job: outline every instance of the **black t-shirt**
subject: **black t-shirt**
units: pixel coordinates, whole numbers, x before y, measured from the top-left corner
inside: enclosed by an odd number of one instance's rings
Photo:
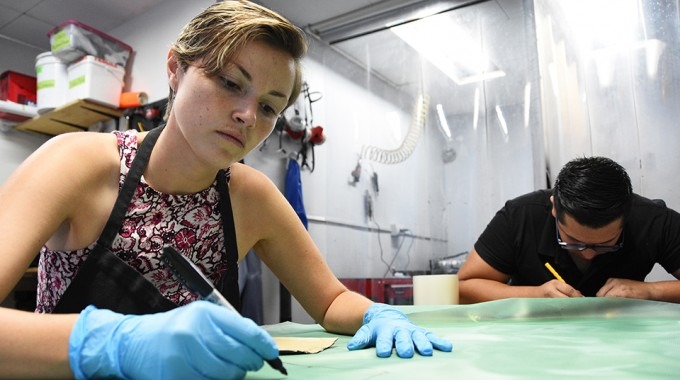
[[[594,296],[609,278],[620,278],[643,281],[657,262],[670,273],[680,269],[680,214],[657,201],[634,195],[630,213],[624,225],[624,245],[621,250],[597,256],[584,274],[579,270],[567,252],[557,245],[555,219],[552,215],[551,190],[539,190],[508,201],[495,215],[475,244],[475,249],[483,260],[497,270],[510,276],[510,284],[516,285],[538,286],[554,278],[544,264],[549,261],[564,280],[587,296]]]

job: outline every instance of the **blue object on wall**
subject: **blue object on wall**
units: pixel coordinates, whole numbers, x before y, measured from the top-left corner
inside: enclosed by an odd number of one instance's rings
[[[300,166],[298,162],[291,158],[288,162],[284,194],[307,230],[308,222],[303,202],[302,189],[300,173]],[[291,296],[288,290],[280,283],[279,291],[280,307],[280,314],[279,318],[280,322],[292,321],[292,313]]]
[[[302,189],[300,173],[300,165],[295,159],[289,159],[285,185],[285,196],[299,217],[306,229],[308,228],[308,222],[303,202]]]

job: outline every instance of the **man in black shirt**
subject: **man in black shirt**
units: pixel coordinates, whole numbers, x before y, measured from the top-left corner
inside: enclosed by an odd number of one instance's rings
[[[643,282],[656,262],[676,278],[680,279],[680,214],[666,207],[663,201],[648,199],[633,193],[630,179],[623,167],[608,158],[598,157],[573,159],[560,171],[553,191],[543,190],[530,193],[511,200],[496,214],[478,240],[459,273],[460,303],[471,303],[514,297],[576,297],[587,296],[636,298],[680,303],[680,281]]]

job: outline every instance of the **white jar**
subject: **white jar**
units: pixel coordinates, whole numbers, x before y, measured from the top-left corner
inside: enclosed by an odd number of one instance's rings
[[[48,112],[65,104],[68,90],[68,84],[67,65],[50,52],[45,52],[40,54],[36,57],[37,105],[37,113],[42,114]]]

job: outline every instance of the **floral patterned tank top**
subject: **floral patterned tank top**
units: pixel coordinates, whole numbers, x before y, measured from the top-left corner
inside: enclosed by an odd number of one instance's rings
[[[161,250],[169,244],[191,259],[213,283],[217,283],[226,270],[224,258],[225,243],[219,209],[219,194],[216,180],[206,189],[197,193],[184,195],[174,195],[161,193],[150,187],[142,176],[125,216],[120,230],[114,239],[111,251],[147,278],[166,298],[179,305],[184,305],[194,300],[198,297],[179,283],[161,261]],[[55,251],[43,246],[39,261],[36,312],[43,313],[51,312],[96,243],[95,241],[87,247],[71,251]],[[121,159],[119,189],[123,184],[137,152],[138,143],[136,130],[115,131]],[[227,181],[230,176],[230,170],[226,169]]]

